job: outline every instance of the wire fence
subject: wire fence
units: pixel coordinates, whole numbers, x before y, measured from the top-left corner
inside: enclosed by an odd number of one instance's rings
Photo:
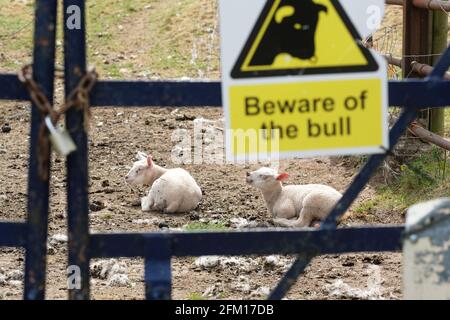
[[[400,176],[402,170],[406,167],[421,177],[431,181],[444,181],[448,176],[448,137],[450,137],[450,113],[446,110],[445,119],[445,126],[441,141],[443,145],[431,143],[427,141],[431,135],[428,131],[420,136],[412,125],[402,138],[389,158],[384,162],[383,171],[386,180]],[[416,62],[426,59],[431,61],[443,54],[426,52],[414,54],[405,54],[405,17],[403,7],[408,0],[386,0],[386,14],[381,26],[370,40],[370,46],[385,57],[388,63],[388,77],[392,80],[397,80],[419,76],[424,78],[432,72],[433,66]],[[442,1],[430,1],[425,4],[419,0],[411,0],[413,5],[428,10],[437,10],[449,15],[450,6]],[[430,168],[421,167],[417,168],[412,164],[415,159],[419,158],[424,154],[428,155],[427,161],[435,162]],[[390,125],[393,125],[401,112],[401,108],[389,108]],[[417,42],[425,35],[417,34],[415,37]],[[410,68],[406,68],[405,63],[412,61]],[[450,80],[450,73],[445,78]],[[428,111],[432,109],[424,109]]]

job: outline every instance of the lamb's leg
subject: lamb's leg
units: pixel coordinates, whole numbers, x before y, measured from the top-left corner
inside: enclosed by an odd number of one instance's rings
[[[179,201],[175,201],[171,203],[170,202],[170,206],[169,204],[164,211],[166,213],[175,213],[179,210],[180,206],[180,202]]]
[[[149,196],[145,197],[144,196],[141,200],[141,208],[143,212],[147,212],[151,211],[152,208],[154,203],[153,199]]]
[[[273,220],[276,225],[284,227],[309,227],[313,221],[315,208],[308,207],[304,207],[301,211],[299,218],[296,220],[291,220],[283,218],[277,218]]]

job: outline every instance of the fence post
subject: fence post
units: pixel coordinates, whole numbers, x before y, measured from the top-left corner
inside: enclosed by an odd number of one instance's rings
[[[31,123],[28,186],[28,228],[25,260],[24,299],[44,299],[45,295],[47,239],[48,225],[49,193],[49,181],[41,180],[38,173],[39,169],[38,159],[39,145],[39,132],[42,119],[38,108],[33,103],[32,108]],[[36,0],[35,15],[34,48],[33,59],[33,78],[40,86],[50,102],[53,103],[55,47],[57,7],[57,1]],[[47,168],[50,173],[50,160]]]
[[[413,206],[408,211],[406,224],[404,246],[403,250],[404,254],[404,295],[405,299],[450,299],[450,199],[439,199]]]
[[[447,47],[448,29],[448,16],[446,12],[439,10],[433,10],[433,21],[432,44],[432,54],[440,54],[445,51]],[[430,111],[430,120],[429,125],[430,131],[441,135],[444,133],[445,121],[445,108],[435,108]],[[439,60],[439,56],[434,55],[432,60],[433,66]]]
[[[68,235],[69,245],[68,262],[70,266],[79,266],[81,274],[81,289],[69,290],[69,299],[76,300],[89,299],[89,265],[90,259],[88,250],[89,240],[89,228],[88,171],[88,154],[87,135],[84,129],[84,111],[72,110],[67,113],[66,126],[77,146],[77,151],[69,155],[67,162],[67,190],[68,212]],[[85,5],[85,0],[64,0],[64,28],[65,90],[66,98],[77,85],[82,76],[86,73]],[[69,18],[75,18],[78,13],[80,21],[80,28],[75,27],[68,29],[67,22]]]
[[[432,12],[426,9],[422,9],[415,7],[412,0],[405,0],[403,8],[403,20],[404,24],[403,29],[403,54],[404,58],[403,73],[403,78],[416,78],[421,76],[412,71],[411,63],[415,61],[426,64],[431,65],[431,60],[429,54],[431,49]],[[421,124],[428,128],[429,120],[429,114],[428,110],[418,111],[418,117],[420,120]]]

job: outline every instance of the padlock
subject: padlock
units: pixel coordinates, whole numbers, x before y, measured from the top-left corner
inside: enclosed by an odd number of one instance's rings
[[[45,123],[48,129],[50,134],[49,138],[55,151],[59,153],[59,154],[63,156],[67,156],[73,152],[77,149],[75,144],[67,130],[61,127],[55,127],[49,115],[45,119]]]

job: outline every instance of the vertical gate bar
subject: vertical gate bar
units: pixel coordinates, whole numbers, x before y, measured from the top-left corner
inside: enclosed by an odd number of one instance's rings
[[[84,116],[83,111],[71,110],[66,114],[66,126],[77,146],[77,151],[68,156],[67,165],[67,190],[68,212],[68,238],[69,242],[68,265],[80,267],[81,287],[77,289],[69,290],[69,299],[76,300],[89,299],[89,265],[90,259],[88,249],[89,236],[88,167],[88,154],[87,135],[84,129]],[[64,48],[65,70],[65,91],[66,97],[77,85],[79,81],[86,71],[86,46],[85,23],[85,2],[81,0],[64,0]],[[67,23],[71,19],[79,19],[81,27],[77,28],[76,23],[69,29]]]
[[[171,289],[172,283],[171,276],[171,239],[167,236],[161,234],[156,236],[146,236],[144,241],[145,251],[145,294],[147,300],[171,300]]]
[[[387,154],[375,155],[371,156],[354,180],[341,199],[336,205],[327,218],[322,224],[321,229],[334,229],[338,220],[348,209],[370,179],[375,171],[386,157]],[[309,258],[299,257],[293,264],[277,285],[270,295],[268,299],[282,299],[295,282],[296,279],[302,274],[309,263],[314,256],[312,254]],[[406,107],[404,111],[390,132],[390,145],[394,146],[408,126],[415,118],[417,113],[416,108],[410,107]]]
[[[38,169],[38,156],[39,130],[42,118],[37,108],[33,103],[32,108],[31,119],[30,147],[28,183],[28,211],[27,225],[28,230],[25,259],[24,300],[45,299],[46,264],[49,196],[49,181],[44,181],[39,178]],[[37,0],[35,8],[35,20],[33,66],[33,79],[38,83],[50,102],[53,104],[55,47],[56,31],[57,1]]]
[[[431,65],[431,59],[429,55],[431,51],[432,41],[431,37],[432,23],[432,12],[427,9],[422,9],[415,7],[412,0],[405,0],[403,8],[403,54],[404,58],[403,73],[403,78],[417,78],[421,76],[412,71],[411,63],[415,61],[426,64]],[[421,120],[422,124],[428,128],[429,114],[428,110],[418,111],[418,115]]]

